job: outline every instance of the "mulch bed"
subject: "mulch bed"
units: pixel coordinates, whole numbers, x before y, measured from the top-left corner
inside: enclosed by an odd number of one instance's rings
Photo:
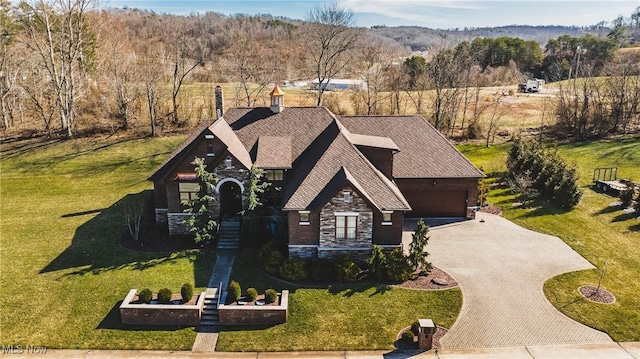
[[[434,266],[431,271],[427,276],[420,276],[415,279],[406,281],[402,283],[397,285],[398,286],[404,288],[424,290],[430,290],[447,289],[459,286],[458,285],[454,278],[447,273],[440,269]]]
[[[502,210],[498,207],[494,205],[488,204],[490,205],[485,206],[481,208],[481,212],[484,212],[496,215],[500,215],[502,214]]]
[[[596,286],[592,286],[583,286],[577,289],[582,295],[589,300],[598,303],[606,304],[610,304],[615,302],[615,297],[612,293],[607,290],[603,288],[598,289]]]
[[[166,228],[160,228],[154,225],[145,225],[141,230],[138,241],[135,241],[126,227],[120,235],[120,244],[122,247],[132,251],[149,253],[154,252],[172,252],[193,249],[203,249],[210,248],[214,250],[215,246],[211,244],[195,243],[192,236],[182,235],[169,235]]]

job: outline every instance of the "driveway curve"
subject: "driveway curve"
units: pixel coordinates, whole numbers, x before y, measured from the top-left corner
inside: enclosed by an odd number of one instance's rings
[[[429,243],[427,249],[432,263],[452,275],[459,283],[463,293],[463,303],[460,315],[453,326],[440,342],[444,348],[485,348],[542,345],[595,343],[612,343],[611,338],[606,334],[583,325],[565,316],[550,304],[543,293],[543,284],[548,278],[567,272],[595,268],[557,237],[542,234],[525,229],[501,217],[479,212],[476,220],[431,227]],[[411,240],[411,232],[405,232],[404,240]]]

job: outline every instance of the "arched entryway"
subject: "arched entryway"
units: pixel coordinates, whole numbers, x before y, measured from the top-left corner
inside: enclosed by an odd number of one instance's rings
[[[241,184],[234,180],[229,180],[225,181],[222,181],[218,184],[217,189],[220,196],[220,211],[221,219],[231,218],[237,216],[242,210],[242,193],[243,189]]]

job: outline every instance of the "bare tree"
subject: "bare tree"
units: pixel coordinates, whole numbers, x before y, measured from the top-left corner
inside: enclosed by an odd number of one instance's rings
[[[488,148],[494,141],[500,119],[508,112],[503,102],[505,96],[506,98],[504,89],[493,101],[493,105],[491,107],[491,113],[488,119],[488,122],[486,126],[486,147]]]
[[[94,37],[86,22],[86,14],[93,4],[93,0],[53,0],[49,1],[39,0],[31,3],[21,2],[18,8],[18,21],[22,30],[22,43],[33,52],[37,59],[39,64],[46,72],[49,83],[55,95],[62,127],[67,137],[72,137],[74,133],[76,102],[79,96],[80,80],[85,71],[91,67],[93,61]]]
[[[255,106],[257,101],[262,95],[278,74],[279,69],[282,65],[278,57],[279,52],[272,49],[278,46],[277,38],[273,38],[274,32],[270,31],[258,19],[241,16],[233,20],[232,24],[227,27],[228,46],[225,56],[228,69],[239,84],[236,94],[236,105],[243,103],[247,106]]]
[[[395,57],[395,50],[389,45],[376,40],[369,42],[369,41],[362,45],[358,50],[359,65],[358,68],[360,76],[365,81],[365,87],[355,92],[356,102],[362,101],[366,107],[366,111],[355,111],[358,112],[363,112],[369,115],[376,115],[381,113],[381,104],[389,95],[381,96],[382,92],[388,80],[389,70]]]
[[[309,24],[307,31],[309,50],[310,55],[315,68],[315,75],[318,81],[318,89],[317,106],[322,105],[323,95],[327,85],[331,79],[341,71],[347,64],[345,57],[346,53],[353,48],[360,36],[360,29],[354,28],[355,22],[355,16],[352,11],[341,8],[336,4],[331,4],[316,7],[308,13],[308,18]]]
[[[147,45],[138,61],[138,71],[144,85],[144,94],[146,98],[146,102],[150,124],[150,136],[154,137],[157,134],[158,108],[162,97],[160,85],[159,83],[162,77],[162,72],[161,68],[164,63],[164,53],[163,46],[158,43],[152,43]]]
[[[207,48],[200,40],[189,35],[191,30],[184,19],[173,24],[176,26],[170,32],[170,48],[168,54],[172,64],[172,87],[171,98],[172,109],[169,115],[172,123],[176,125],[182,125],[179,112],[179,99],[180,91],[187,76],[198,66],[204,63]]]

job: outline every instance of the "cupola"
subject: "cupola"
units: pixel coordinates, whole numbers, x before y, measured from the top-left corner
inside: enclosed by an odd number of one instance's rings
[[[271,109],[273,113],[277,113],[281,112],[284,108],[284,93],[282,89],[276,83],[273,89],[270,94],[271,98],[271,102],[270,109]]]

